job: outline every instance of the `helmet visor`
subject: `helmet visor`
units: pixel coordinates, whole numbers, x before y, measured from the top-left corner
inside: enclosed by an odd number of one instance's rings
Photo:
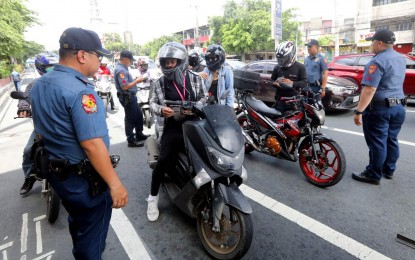
[[[187,53],[184,51],[174,46],[164,46],[159,50],[158,57],[161,58],[173,58],[181,60],[185,60],[187,56]]]

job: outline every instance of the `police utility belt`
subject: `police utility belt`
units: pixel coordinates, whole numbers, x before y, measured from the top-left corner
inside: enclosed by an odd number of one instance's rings
[[[320,86],[321,84],[319,80],[318,80],[314,82],[307,82],[307,85],[310,86]]]
[[[372,100],[369,105],[369,108],[370,110],[377,106],[380,106],[393,107],[398,105],[401,104],[404,106],[407,104],[407,100],[406,98],[402,99],[391,97],[393,98],[386,98],[385,100],[381,101],[374,101]]]
[[[107,185],[100,175],[96,171],[88,159],[86,159],[77,164],[69,164],[66,159],[48,159],[48,153],[41,140],[36,139],[32,147],[30,159],[32,160],[34,172],[37,178],[43,179],[47,179],[49,175],[54,175],[59,181],[65,181],[72,174],[76,174],[85,177],[87,180],[89,185],[90,195],[94,197],[106,191],[107,189]],[[111,155],[110,157],[112,165],[115,169],[120,159],[119,155]]]

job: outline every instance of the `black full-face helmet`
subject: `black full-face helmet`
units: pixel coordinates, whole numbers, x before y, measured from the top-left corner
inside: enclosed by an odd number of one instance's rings
[[[226,57],[225,51],[221,45],[219,45],[213,44],[208,47],[205,54],[206,65],[210,71],[215,71],[221,67],[224,64],[225,60],[225,55]]]
[[[170,42],[163,45],[160,49],[158,53],[158,57],[160,66],[163,73],[165,77],[171,80],[174,79],[178,80],[179,74],[183,74],[183,72],[187,69],[188,65],[188,56],[187,51],[184,45],[176,42]],[[177,65],[173,68],[166,68],[165,64],[165,60],[169,58],[177,59]]]
[[[276,56],[278,63],[279,67],[290,67],[296,60],[296,47],[293,42],[289,41],[284,41],[277,47],[276,52]]]
[[[189,65],[193,67],[194,67],[200,64],[201,58],[197,52],[193,49],[188,52],[189,60]]]

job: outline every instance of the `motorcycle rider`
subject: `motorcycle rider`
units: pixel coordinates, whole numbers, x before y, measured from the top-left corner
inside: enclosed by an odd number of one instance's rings
[[[160,143],[161,149],[157,163],[153,169],[151,187],[151,193],[147,199],[148,203],[147,216],[149,221],[156,221],[159,215],[158,204],[159,197],[158,192],[164,176],[168,169],[172,169],[178,157],[178,153],[184,150],[184,140],[182,130],[182,124],[187,120],[192,118],[191,112],[184,110],[175,113],[171,107],[164,105],[164,100],[179,101],[195,101],[206,96],[201,78],[196,74],[188,70],[188,55],[185,46],[176,42],[168,42],[161,47],[158,53],[158,57],[163,76],[156,81],[152,82],[153,88],[150,100],[150,109],[158,116],[165,116],[165,121],[163,133]]]
[[[189,58],[189,69],[190,69],[195,72],[201,72],[204,70],[205,66],[204,66],[200,63],[202,60],[199,54],[193,49],[188,52]]]
[[[204,80],[204,82],[208,89],[209,95],[214,96],[216,102],[220,102],[220,104],[227,105],[233,107],[234,103],[234,82],[233,73],[232,69],[228,67],[223,65],[225,61],[226,56],[225,51],[221,45],[212,44],[208,47],[205,54],[205,58],[207,67],[201,72],[199,74]],[[229,90],[229,93],[225,99],[219,101],[219,99],[226,90]]]
[[[150,86],[150,79],[151,77],[150,72],[148,69],[148,62],[144,59],[139,59],[137,63],[138,73],[139,71],[139,76],[141,76],[145,77],[146,74],[146,80],[138,84],[139,87],[145,87]]]
[[[32,170],[32,161],[30,160],[30,156],[31,148],[34,142],[35,136],[38,134],[33,130],[23,151],[23,155],[22,168],[24,173],[25,179],[23,184],[20,190],[20,195],[24,195],[28,193],[32,188],[36,180],[35,176],[31,176]],[[58,62],[58,58],[52,58],[51,56],[47,56],[43,54],[37,54],[35,61],[35,67],[40,76],[52,70],[53,70],[53,66]],[[18,105],[18,112],[17,110],[18,117],[31,117],[31,107],[30,98],[26,99],[19,100]],[[26,86],[25,93],[30,94],[30,91],[36,81],[36,78]]]
[[[96,80],[99,80],[99,76],[104,75],[108,75],[110,79],[113,75],[112,76],[111,72],[107,66],[108,62],[108,58],[107,57],[103,57],[100,64],[99,69],[97,73],[97,76],[95,76]],[[113,97],[111,92],[109,92],[109,99],[111,107],[111,110],[113,110],[115,109]]]
[[[275,98],[276,101],[275,108],[280,111],[284,111],[290,109],[285,106],[285,102],[283,100],[284,97],[290,97],[295,95],[296,91],[301,91],[302,90],[306,91],[307,83],[307,77],[306,70],[304,65],[296,61],[296,47],[294,43],[290,41],[285,41],[280,43],[276,50],[276,56],[278,63],[274,68],[272,73],[271,80],[274,80],[273,85],[276,89]]]

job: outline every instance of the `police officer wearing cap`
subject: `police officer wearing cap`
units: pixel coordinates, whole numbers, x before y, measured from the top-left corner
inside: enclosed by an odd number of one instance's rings
[[[120,208],[126,206],[128,199],[128,194],[112,166],[109,153],[109,138],[104,105],[102,101],[94,90],[94,85],[87,79],[96,73],[103,55],[110,55],[109,51],[103,49],[99,37],[95,32],[78,28],[67,28],[60,37],[59,64],[55,65],[53,70],[37,80],[31,91],[32,108],[35,131],[41,135],[49,155],[50,169],[47,179],[61,199],[63,205],[68,213],[69,230],[73,241],[73,254],[76,259],[100,259],[103,251],[113,208]],[[90,173],[100,180],[100,191],[95,194],[88,177]],[[89,165],[88,169],[84,169],[84,165]],[[87,158],[90,163],[85,163]]]
[[[305,65],[307,76],[307,81],[308,85],[315,94],[321,92],[321,96],[324,97],[325,95],[326,87],[328,76],[327,61],[324,56],[319,53],[319,43],[316,39],[312,39],[306,44],[309,55],[305,59],[304,65]]]
[[[361,173],[355,172],[351,175],[355,180],[373,184],[379,184],[382,176],[388,179],[392,179],[396,168],[396,163],[399,157],[399,152],[398,135],[405,118],[405,110],[404,106],[406,102],[403,90],[403,84],[405,76],[406,66],[406,61],[402,55],[393,50],[393,45],[396,39],[394,33],[386,29],[382,29],[375,32],[374,36],[366,39],[372,41],[371,47],[372,52],[376,54],[366,66],[364,72],[362,83],[363,88],[361,93],[360,100],[355,111],[354,121],[357,126],[363,125],[364,136],[369,149],[369,163]]]
[[[140,147],[144,145],[144,142],[148,136],[143,134],[143,116],[140,108],[137,102],[137,84],[148,80],[147,74],[133,79],[128,69],[135,60],[131,51],[124,50],[120,54],[120,60],[115,69],[114,73],[115,83],[117,91],[117,95],[122,106],[124,107],[125,115],[124,121],[125,125],[125,133],[127,137],[128,147]]]

